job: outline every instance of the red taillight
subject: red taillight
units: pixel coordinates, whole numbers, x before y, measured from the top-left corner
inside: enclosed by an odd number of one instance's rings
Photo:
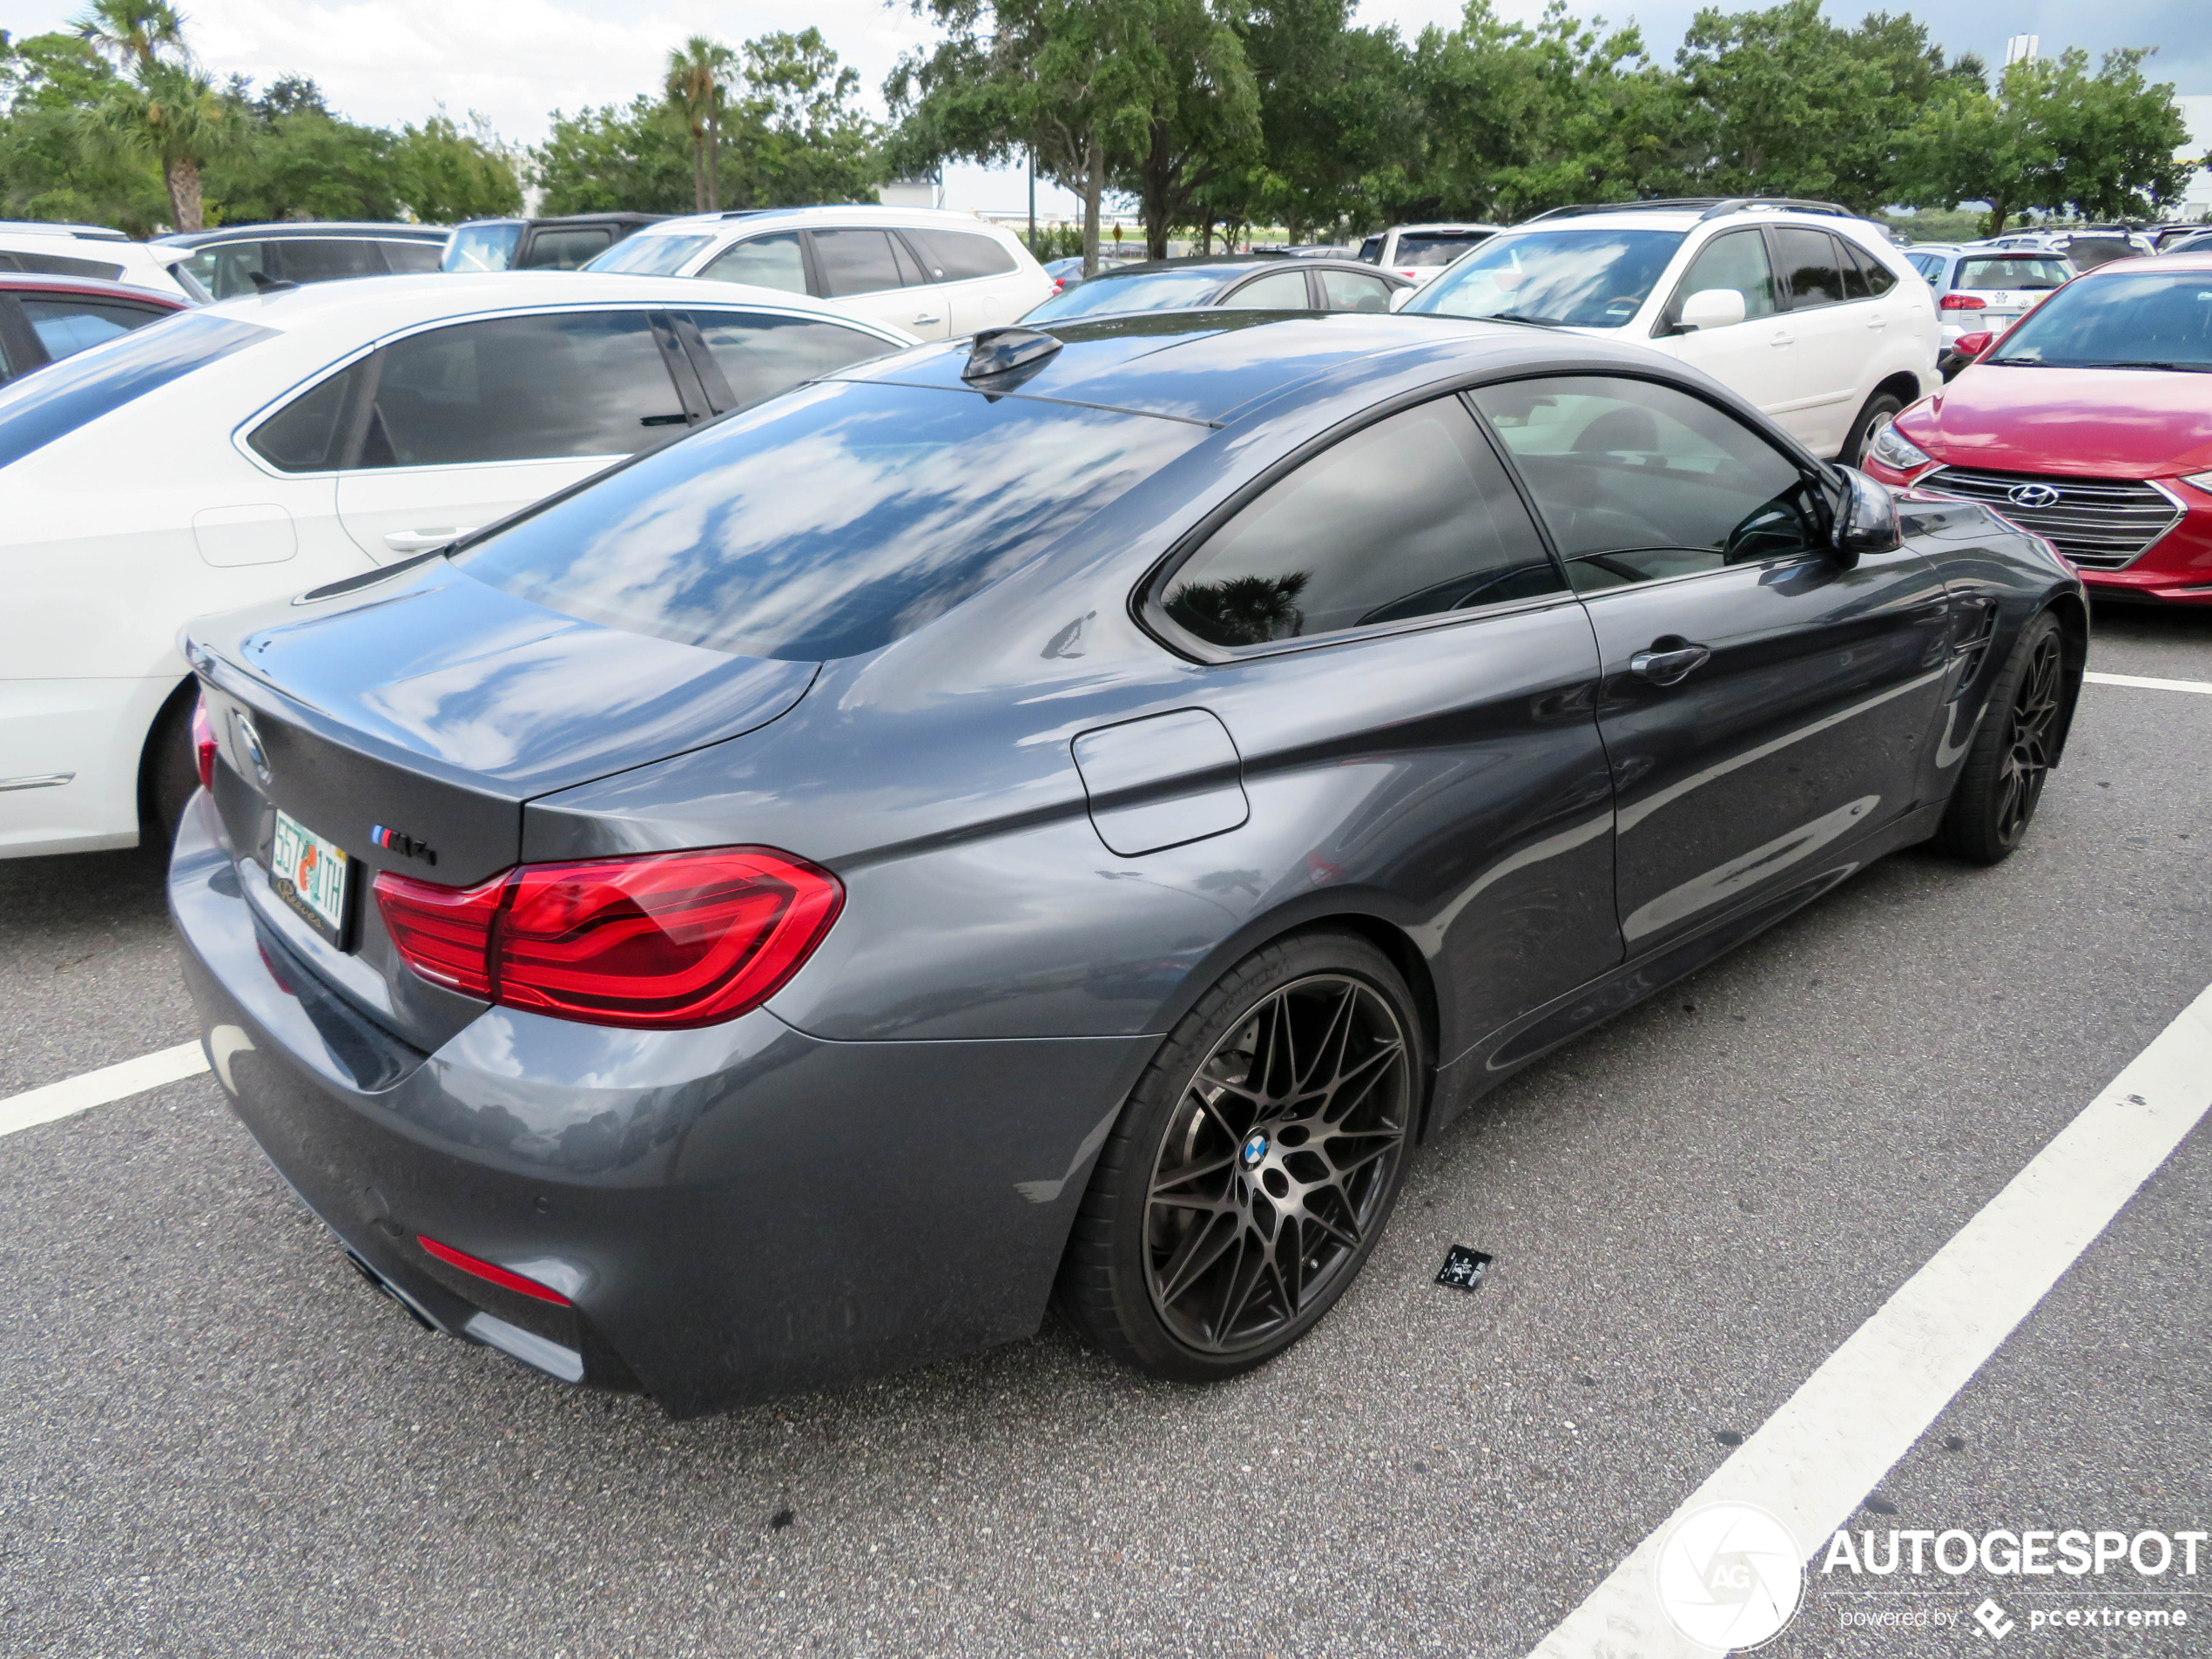
[[[503,900],[512,873],[499,875],[473,888],[455,888],[387,872],[377,874],[372,887],[387,932],[412,970],[434,982],[487,1001],[492,997],[489,957],[491,927]]]
[[[1939,308],[1946,310],[1977,310],[1986,308],[1986,301],[1981,298],[1974,295],[1953,292],[1944,294],[1939,300]]]
[[[570,1298],[537,1282],[425,1236],[418,1236],[418,1242],[429,1255],[462,1271],[528,1297],[563,1306],[573,1306]]]
[[[204,698],[196,702],[191,724],[191,736],[200,786],[212,792],[218,745],[210,716]]]
[[[523,867],[471,889],[445,887],[388,872],[378,874],[374,888],[388,934],[410,967],[435,982],[500,1003],[591,1023],[649,1028],[694,1027],[727,1019],[759,1005],[782,986],[814,950],[842,907],[842,886],[826,871],[772,850],[750,847]]]

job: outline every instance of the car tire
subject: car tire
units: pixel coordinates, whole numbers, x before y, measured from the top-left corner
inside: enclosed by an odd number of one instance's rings
[[[1903,401],[1892,393],[1878,391],[1871,396],[1855,420],[1838,459],[1843,464],[1858,467],[1862,464],[1866,446],[1873,432],[1884,420],[1892,418],[1905,408]]]
[[[1939,848],[1969,862],[1987,866],[2000,863],[2017,849],[2033,819],[2065,725],[2065,644],[2058,620],[2046,611],[2028,622],[1992,691],[1936,839]]]
[[[1291,934],[1238,962],[1174,1027],[1133,1091],[1101,1154],[1075,1223],[1055,1294],[1060,1309],[1090,1342],[1122,1362],[1163,1379],[1198,1383],[1234,1376],[1272,1359],[1316,1325],[1352,1281],[1384,1229],[1403,1180],[1428,1070],[1423,1032],[1403,976],[1372,941],[1336,930]]]
[[[142,846],[157,836],[158,847],[164,852],[173,844],[185,807],[199,783],[192,737],[192,714],[197,703],[196,685],[188,685],[183,694],[173,696],[157,718],[147,740],[141,767]]]

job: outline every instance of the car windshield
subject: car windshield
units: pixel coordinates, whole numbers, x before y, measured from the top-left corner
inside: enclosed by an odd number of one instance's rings
[[[184,313],[111,340],[0,388],[0,468],[5,467],[87,423],[205,365],[261,340],[277,338],[276,331],[227,318]]]
[[[502,271],[510,267],[523,226],[516,221],[487,221],[460,226],[452,233],[442,256],[441,268],[446,272]]]
[[[2165,368],[2212,372],[2212,272],[2172,273],[2137,270],[2078,282],[2043,302],[2006,339],[2001,354],[1984,361],[2010,365]]]
[[[1204,306],[1238,271],[1214,269],[1167,271],[1124,276],[1103,271],[1097,276],[1044,301],[1024,316],[1023,322],[1054,320],[1084,315],[1149,312]]]
[[[2007,290],[2050,290],[2062,286],[2074,273],[2067,261],[2059,256],[2019,254],[1999,257],[1962,260],[1953,287],[1959,289],[1984,291]]]
[[[1683,239],[1682,232],[1602,227],[1513,233],[1492,238],[1412,297],[1404,311],[1601,328],[1622,327],[1637,313]]]
[[[455,558],[469,575],[536,604],[596,623],[748,657],[818,661],[866,653],[914,631],[1015,570],[1035,553],[1210,434],[1195,422],[1023,398],[860,381],[825,383],[785,395],[668,446],[536,512]]]
[[[709,246],[715,239],[710,235],[634,235],[591,260],[581,268],[590,272],[652,275],[673,275],[694,256]]]

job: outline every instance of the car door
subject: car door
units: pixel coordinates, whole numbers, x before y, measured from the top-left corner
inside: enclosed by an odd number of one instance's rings
[[[901,327],[925,339],[948,338],[950,309],[913,252],[891,231],[875,227],[834,227],[805,232],[821,297],[840,300],[858,314]]]
[[[936,299],[949,309],[946,326],[948,336],[968,335],[982,328],[1009,325],[1043,297],[1035,281],[1024,280],[1013,253],[995,238],[983,233],[932,227],[902,227],[894,234],[913,251],[934,287]]]
[[[1852,842],[1916,806],[1919,765],[1937,718],[1949,627],[1945,588],[1925,559],[1909,550],[1867,555],[1848,568],[1826,548],[1824,485],[1737,417],[1681,388],[1626,377],[1567,376],[1510,381],[1474,394],[1533,498],[1595,629],[1603,669],[1597,716],[1615,779],[1618,900],[1622,936],[1630,957],[1657,951],[1737,911],[1784,897],[1848,866]]]
[[[1784,320],[1792,342],[1784,352],[1791,384],[1777,419],[1817,455],[1831,456],[1840,450],[1860,405],[1859,386],[1869,361],[1868,314],[1863,307],[1847,304],[1845,262],[1838,239],[1826,232],[1797,225],[1769,227],[1775,266],[1788,307]]]
[[[1445,1028],[1438,1059],[1447,1063],[1488,1034],[1605,972],[1621,959],[1613,908],[1610,786],[1591,706],[1598,664],[1591,632],[1499,457],[1461,399],[1448,395],[1385,416],[1325,448],[1237,508],[1186,561],[1157,583],[1145,608],[1166,637],[1212,664],[1193,688],[1234,738],[1253,826],[1284,839],[1283,860],[1312,882],[1384,895],[1434,970]]]
[[[1689,265],[1654,328],[1655,337],[1668,354],[1704,371],[1794,433],[1790,408],[1797,388],[1793,334],[1781,313],[1777,287],[1764,233],[1756,226],[1730,230],[1708,240]],[[1733,291],[1743,300],[1744,320],[1730,326],[1681,331],[1683,308],[1692,294],[1710,290]]]
[[[484,318],[430,328],[389,343],[357,366],[357,437],[336,485],[339,513],[347,532],[372,558],[388,561],[429,550],[679,432],[706,412],[687,402],[671,361],[679,353],[671,325],[639,309],[565,311]]]

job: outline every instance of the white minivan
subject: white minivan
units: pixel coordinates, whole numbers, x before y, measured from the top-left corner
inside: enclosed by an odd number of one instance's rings
[[[971,215],[949,211],[860,205],[745,211],[670,219],[637,232],[584,266],[590,272],[701,278],[806,294],[834,302],[840,308],[928,339],[954,338],[1012,323],[1055,292],[1056,285],[1014,233]]]
[[[1699,199],[1569,207],[1543,214],[1480,244],[1411,297],[1403,311],[1506,320],[1637,341],[1703,370],[1762,410],[1816,455],[1855,464],[1870,437],[1887,419],[1939,386],[1938,312],[1928,284],[1876,225],[1832,204],[1770,199]]]

